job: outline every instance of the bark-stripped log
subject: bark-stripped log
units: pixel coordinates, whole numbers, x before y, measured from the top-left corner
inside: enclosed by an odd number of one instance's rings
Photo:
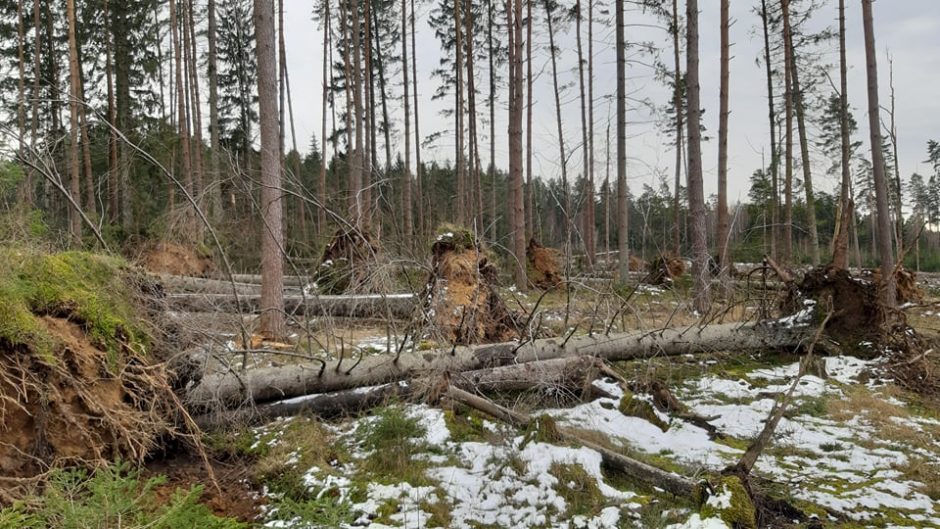
[[[435,372],[456,373],[499,366],[582,355],[616,361],[730,350],[742,352],[796,346],[807,337],[806,328],[765,324],[725,324],[694,327],[670,328],[646,332],[574,337],[566,341],[562,338],[543,339],[524,343],[513,342],[422,351],[407,350],[397,357],[393,355],[370,356],[359,360],[347,358],[339,366],[335,360],[324,366],[317,364],[296,365],[252,370],[242,375],[230,373],[208,375],[187,394],[188,403],[193,407],[214,406],[251,401],[258,403],[314,393],[324,393],[403,380]]]
[[[308,316],[329,315],[339,317],[373,317],[403,319],[411,319],[415,309],[416,297],[410,294],[394,294],[390,295],[322,295],[318,296],[284,295],[284,310],[289,314],[300,314]],[[237,302],[235,297],[229,294],[184,293],[180,294],[168,294],[164,300],[170,310],[193,312],[211,312],[256,313],[260,311],[260,296],[255,294],[239,295]]]

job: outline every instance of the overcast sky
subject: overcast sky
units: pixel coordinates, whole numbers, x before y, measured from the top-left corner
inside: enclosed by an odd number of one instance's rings
[[[906,179],[914,171],[926,172],[926,140],[940,138],[940,97],[936,97],[940,79],[940,0],[879,0],[873,3],[882,106],[889,104],[887,51],[893,55],[901,174]],[[732,0],[732,48],[729,133],[729,200],[746,200],[750,174],[762,165],[762,155],[769,160],[766,80],[761,66],[754,60],[762,54],[763,41],[757,25],[760,21],[753,9],[758,0]],[[674,150],[667,145],[668,140],[639,101],[650,100],[661,107],[671,95],[654,77],[648,56],[633,54],[627,72],[632,109],[628,117],[628,182],[633,191],[645,184],[656,185],[663,174],[672,180]],[[322,70],[322,32],[313,18],[309,0],[286,0],[286,41],[298,141],[305,151],[313,134],[320,135]],[[440,82],[430,74],[440,59],[440,47],[426,20],[431,6],[419,0],[417,60],[422,138],[435,132],[448,131],[422,152],[422,159],[452,160],[454,145],[452,120],[440,112],[453,101],[432,101],[430,97]],[[537,72],[533,130],[535,174],[545,178],[559,177],[560,171],[553,91],[544,20],[539,12],[534,40],[539,49],[532,64]],[[605,137],[615,85],[615,60],[612,27],[596,24],[594,39],[595,69],[595,174],[599,185],[606,174]],[[717,134],[719,73],[719,0],[700,1],[701,102],[705,110],[704,124],[713,138]],[[570,179],[582,172],[580,116],[577,87],[577,60],[573,26],[559,38],[559,66],[566,148],[571,152],[568,165]],[[868,150],[865,61],[860,0],[847,0],[847,41],[849,72],[849,100],[861,129],[856,137]],[[666,52],[664,59],[671,64],[671,39],[654,18],[632,10],[626,16],[628,41],[653,41]],[[496,165],[505,169],[508,164],[506,134],[506,91],[501,91],[496,113]],[[715,193],[717,177],[717,140],[703,143],[706,194]],[[391,88],[395,94],[389,110],[397,124],[392,151],[401,152],[402,139],[401,75],[396,73]],[[814,178],[817,186],[829,191],[837,185],[836,179],[825,175],[826,163],[814,152]],[[837,28],[837,0],[830,0],[813,21],[816,27],[828,25]],[[479,124],[483,163],[488,159],[488,125]],[[834,66],[832,77],[838,83],[838,51],[836,41],[825,60]],[[480,117],[487,112],[484,103],[477,102]],[[487,87],[486,82],[478,81],[478,89]],[[477,75],[488,75],[481,66]],[[614,145],[610,156],[615,160]]]

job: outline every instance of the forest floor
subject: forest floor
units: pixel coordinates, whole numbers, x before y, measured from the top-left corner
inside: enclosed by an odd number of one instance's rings
[[[208,443],[215,458],[240,468],[241,485],[252,490],[253,524],[264,527],[555,528],[665,527],[683,529],[732,527],[718,517],[702,518],[692,501],[641,484],[602,465],[599,452],[557,440],[537,429],[515,428],[458,404],[437,405],[390,403],[361,417],[327,422],[308,417],[286,417],[258,427],[212,434]],[[770,446],[757,462],[753,483],[772,498],[784,499],[817,519],[802,525],[777,519],[769,527],[940,527],[940,403],[900,388],[885,377],[879,361],[842,356],[825,358],[826,378],[804,376]],[[568,427],[606,448],[687,477],[711,475],[736,462],[761,430],[778,396],[786,391],[798,372],[798,356],[775,353],[752,354],[721,351],[712,354],[615,363],[614,368],[628,380],[657,380],[664,383],[689,412],[707,419],[714,432],[672,414],[655,411],[655,417],[626,415],[619,410],[624,391],[612,378],[599,378],[593,383],[611,396],[584,402],[577,396],[550,386],[498,398],[501,404]],[[619,309],[594,290],[578,289],[571,299],[563,290],[539,299],[507,290],[502,295],[529,310],[538,302],[546,324],[558,335],[578,327],[581,333],[606,321]],[[696,321],[683,288],[640,287],[615,326],[628,329],[689,325]],[[383,356],[398,346],[388,324],[349,321],[339,329],[349,349]],[[940,292],[927,284],[927,302],[905,308],[910,323],[926,336],[940,337]],[[725,321],[747,320],[757,308],[754,299],[725,314]],[[652,396],[639,393],[632,397],[652,402]]]

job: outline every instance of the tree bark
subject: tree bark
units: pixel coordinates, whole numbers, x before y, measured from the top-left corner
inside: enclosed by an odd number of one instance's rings
[[[183,182],[186,192],[195,197],[193,186],[188,123],[186,104],[186,90],[184,86],[183,67],[183,59],[180,29],[181,24],[178,20],[177,0],[170,0],[170,23],[172,35],[171,39],[174,50],[175,77],[177,100],[178,130],[182,162]],[[194,212],[187,206],[183,231],[184,237],[190,238],[194,236],[193,228],[194,224]]]
[[[792,124],[793,116],[792,71],[791,47],[785,43],[789,42],[791,33],[789,11],[789,0],[781,0],[783,23],[784,59],[785,81],[785,153],[786,151],[784,192],[783,249],[781,260],[785,266],[792,264],[792,246],[793,242],[792,229],[792,191],[793,169],[793,140],[792,136],[793,128]]]
[[[629,277],[629,248],[628,244],[629,212],[628,195],[626,175],[626,70],[626,50],[624,20],[624,0],[615,0],[615,14],[617,89],[616,98],[617,142],[617,152],[618,238],[619,260],[619,283],[626,283]]]
[[[415,162],[416,168],[415,175],[416,179],[417,211],[418,223],[417,228],[419,241],[423,239],[427,232],[425,223],[423,177],[423,168],[421,160],[421,140],[419,124],[418,86],[417,69],[417,61],[415,19],[415,1],[411,0],[411,29],[412,59],[411,63],[412,71],[414,112],[415,138]]]
[[[678,4],[678,0],[672,0],[672,23],[674,66],[674,103],[676,134],[676,150],[674,184],[673,215],[673,252],[676,257],[681,256],[681,190],[681,177],[683,165],[683,119],[684,115],[682,101],[681,78],[681,71]]]
[[[716,244],[718,248],[718,258],[719,274],[722,284],[726,284],[730,278],[730,263],[728,250],[730,234],[727,188],[728,172],[728,129],[729,103],[729,73],[730,65],[729,14],[730,0],[721,0],[720,11],[720,99],[718,145],[718,183]]]
[[[594,0],[587,0],[588,4],[588,143],[587,147],[588,155],[588,169],[587,176],[589,193],[587,203],[587,211],[586,215],[588,222],[588,253],[591,257],[591,264],[595,264],[594,257],[596,253],[596,247],[595,178],[594,123],[594,72],[593,27]]]
[[[354,150],[351,156],[349,172],[349,214],[352,221],[355,225],[361,228],[363,224],[363,207],[361,203],[362,171],[364,158],[363,131],[362,73],[360,45],[359,0],[346,0],[346,7],[347,17],[352,17],[352,55],[348,57],[351,61],[352,78],[347,75],[347,86],[352,79],[353,103],[353,117],[355,140]],[[349,50],[349,39],[345,43],[345,48]]]
[[[877,63],[871,0],[862,0],[863,20],[865,40],[868,93],[868,109],[874,183],[876,198],[876,210],[878,226],[878,248],[880,256],[883,287],[880,291],[883,303],[890,308],[896,306],[896,288],[891,237],[891,226],[884,156],[882,149],[878,87]]]
[[[283,245],[280,155],[278,135],[277,80],[276,67],[277,63],[273,3],[263,0],[254,0],[254,21],[256,37],[257,74],[261,141],[261,175],[262,255],[261,334],[273,339],[280,339],[286,331],[283,307]]]
[[[464,116],[463,111],[464,107],[463,100],[464,89],[463,70],[463,32],[461,18],[461,8],[462,0],[453,0],[453,12],[455,47],[455,102],[454,115],[456,187],[457,192],[456,199],[456,213],[458,226],[467,226],[468,219],[467,206],[467,193],[464,152]]]
[[[411,174],[411,144],[410,121],[409,80],[407,34],[407,0],[402,0],[401,8],[402,40],[402,63],[403,85],[404,121],[404,164],[402,180],[402,196],[403,236],[407,249],[413,252],[415,248],[415,241],[413,224]]]
[[[186,40],[189,53],[187,65],[189,69],[190,89],[192,108],[191,112],[193,152],[193,193],[199,207],[203,207],[204,177],[205,172],[203,158],[202,125],[201,102],[199,77],[197,63],[198,56],[193,8],[193,0],[187,0],[184,10],[185,14],[185,21],[184,30],[188,36]],[[203,238],[203,226],[201,222],[194,222],[194,229],[196,241],[201,242]]]
[[[507,0],[508,29],[512,34],[510,41],[510,91],[509,124],[510,177],[512,184],[513,225],[511,230],[514,266],[514,278],[517,288],[523,291],[528,291],[528,283],[526,275],[526,241],[525,212],[523,190],[522,141],[523,82],[522,61],[523,46],[522,29],[523,20],[522,11],[522,0]]]
[[[533,165],[533,144],[532,139],[534,98],[533,93],[533,80],[534,82],[532,55],[533,42],[532,35],[533,20],[532,15],[532,0],[526,1],[527,19],[526,30],[527,34],[526,41],[526,138],[526,179],[523,187],[524,191],[525,224],[528,237],[536,237],[535,212],[534,206]],[[511,25],[508,31],[512,31]]]
[[[845,0],[839,0],[839,38],[840,60],[840,130],[841,178],[840,193],[837,211],[835,234],[839,234],[842,230],[841,222],[846,219],[854,218],[854,210],[851,218],[840,211],[847,206],[851,196],[850,192],[851,182],[850,157],[851,152],[850,141],[847,89],[847,65],[845,35],[846,31],[845,22]],[[848,232],[848,227],[843,228]],[[846,262],[844,266],[848,267]]]
[[[764,41],[764,57],[768,95],[771,159],[772,199],[770,204],[771,228],[770,253],[772,258],[777,259],[779,232],[779,150],[776,135],[776,116],[774,98],[773,74],[769,32],[769,14],[767,8],[767,0],[761,0],[761,13]]]
[[[324,35],[323,40],[322,77],[322,84],[321,105],[322,109],[321,132],[321,164],[319,170],[317,189],[318,204],[317,213],[317,230],[321,234],[326,232],[327,195],[326,190],[327,184],[326,171],[328,163],[327,156],[327,116],[328,94],[332,92],[332,80],[328,66],[331,60],[329,41],[331,32],[330,0],[324,0],[322,4],[324,9],[322,18]]]
[[[817,267],[820,263],[820,254],[815,204],[815,199],[806,125],[805,120],[805,103],[804,96],[799,79],[799,74],[792,32],[785,44],[789,49],[790,62],[789,66],[792,85],[793,98],[796,114],[801,154],[802,169],[803,173],[807,215],[807,230],[809,231],[812,263]]]
[[[719,350],[752,351],[795,346],[807,337],[807,329],[765,324],[720,324],[700,327],[665,328],[660,331],[574,337],[566,341],[554,338],[536,340],[523,343],[514,342],[469,346],[460,346],[428,351],[405,350],[398,356],[393,355],[367,356],[358,361],[353,359],[330,361],[323,367],[317,363],[253,369],[243,374],[228,372],[209,374],[188,391],[187,400],[192,406],[199,407],[252,401],[258,403],[316,393],[323,393],[404,380],[437,372],[459,373],[502,366],[581,356],[589,356],[612,361],[636,360],[656,357],[706,353]]]
[[[208,48],[207,64],[208,70],[209,127],[210,139],[210,173],[209,178],[211,217],[214,221],[219,221],[222,216],[222,194],[220,152],[220,138],[218,108],[218,84],[217,37],[216,0],[207,0],[208,28],[207,32]]]
[[[689,213],[691,218],[692,272],[695,310],[703,314],[709,310],[710,306],[708,271],[708,253],[705,204],[703,184],[700,119],[701,110],[699,93],[698,8],[698,0],[687,0],[687,72],[688,154],[689,167],[688,186]]]
[[[579,94],[581,119],[582,147],[582,164],[583,168],[582,181],[583,207],[581,211],[581,229],[586,263],[589,269],[593,269],[594,255],[591,239],[593,232],[593,219],[589,218],[588,203],[593,202],[593,190],[589,183],[590,161],[586,101],[586,89],[584,76],[585,64],[583,52],[581,27],[583,14],[581,0],[577,0],[575,6],[576,38],[578,62]]]
[[[559,151],[559,161],[561,172],[561,183],[564,196],[564,206],[563,217],[565,225],[564,234],[564,256],[567,263],[572,255],[572,224],[574,223],[570,188],[567,173],[566,153],[561,112],[560,93],[558,77],[553,18],[554,14],[549,0],[545,0],[544,4],[546,15],[550,47],[550,60],[552,67],[552,77],[554,92],[555,109]]]
[[[79,125],[78,121],[80,93],[80,80],[76,33],[75,0],[67,0],[66,6],[67,14],[69,53],[70,88],[69,93],[70,124],[69,141],[69,154],[70,193],[73,203],[69,210],[69,223],[73,247],[80,247],[82,242],[82,226],[81,213],[79,209],[81,201],[79,154]]]

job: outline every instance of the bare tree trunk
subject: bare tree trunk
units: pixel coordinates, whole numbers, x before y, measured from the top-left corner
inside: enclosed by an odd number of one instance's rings
[[[461,20],[461,8],[462,0],[453,0],[454,31],[455,39],[455,107],[454,111],[455,135],[455,141],[456,187],[457,191],[456,202],[457,223],[462,226],[466,226],[468,221],[467,204],[467,192],[465,168],[463,134],[464,134],[463,97],[464,84],[463,75],[463,32]]]
[[[70,92],[69,104],[70,112],[70,138],[69,143],[70,155],[69,160],[70,188],[69,192],[74,203],[69,209],[69,223],[73,246],[80,247],[82,242],[82,226],[81,213],[78,208],[81,202],[79,154],[79,125],[78,120],[80,100],[80,77],[78,63],[78,53],[76,35],[76,21],[74,0],[66,0],[69,50]]]
[[[769,14],[767,10],[766,0],[761,0],[761,12],[764,42],[764,58],[767,83],[770,133],[771,161],[772,197],[770,206],[771,212],[771,238],[770,245],[772,258],[776,261],[779,235],[779,170],[779,150],[776,137],[776,116],[774,100],[773,74],[769,33]]]
[[[196,43],[195,23],[193,9],[193,0],[188,0],[184,8],[186,21],[184,28],[188,36],[186,40],[189,51],[189,58],[187,62],[189,70],[190,88],[192,106],[191,110],[193,151],[194,195],[199,206],[203,207],[204,179],[204,168],[203,155],[201,102],[199,78],[197,63],[198,53]],[[201,223],[195,221],[194,226],[197,241],[201,241],[203,237],[203,227]]]
[[[587,202],[588,236],[588,253],[591,257],[593,265],[596,252],[596,223],[595,202],[594,198],[596,193],[595,184],[594,118],[594,63],[593,40],[593,24],[594,0],[588,0],[588,6],[588,147],[588,172],[587,176],[589,193]]]
[[[841,155],[841,178],[840,193],[837,211],[835,234],[839,234],[842,229],[841,224],[843,217],[849,218],[841,214],[841,210],[846,207],[851,196],[850,191],[851,178],[850,165],[850,146],[847,89],[847,66],[845,36],[846,31],[845,24],[845,0],[839,0],[839,38],[840,60],[840,133]],[[854,210],[851,217],[854,218]]]
[[[731,264],[729,260],[728,250],[730,233],[727,192],[728,166],[728,136],[730,57],[729,20],[730,0],[721,0],[720,11],[720,99],[718,145],[718,182],[716,243],[718,250],[719,277],[724,288],[729,286]]]
[[[276,71],[277,61],[273,4],[265,0],[254,0],[254,18],[258,75],[259,120],[261,136],[261,169],[262,265],[261,333],[270,338],[279,339],[284,336],[286,329],[283,308],[283,245],[280,156],[280,150],[278,138],[277,77]]]
[[[286,60],[286,48],[283,35],[283,30],[279,34],[279,46],[284,57],[282,73],[284,77],[287,101],[287,109],[290,126],[291,137],[293,152],[291,159],[294,178],[302,196],[297,200],[300,237],[302,241],[307,242],[308,236],[306,206],[306,198],[307,187],[303,175],[300,155],[298,147],[294,115],[292,101],[292,94],[290,82],[289,71]],[[283,9],[281,13],[281,18],[283,18]],[[325,145],[325,137],[323,141]]]
[[[673,252],[676,257],[681,256],[681,178],[683,163],[683,123],[684,119],[681,85],[681,72],[678,4],[678,0],[672,0],[672,25],[674,61],[674,103],[676,134],[676,149],[674,183],[673,216]]]
[[[363,100],[365,105],[363,120],[365,144],[362,154],[363,164],[361,187],[362,199],[362,227],[367,230],[371,228],[372,218],[371,181],[375,155],[375,126],[364,117],[374,115],[374,95],[372,75],[372,59],[371,0],[364,0],[364,26],[362,34],[365,38],[365,42],[361,44],[364,51],[364,61],[361,79],[364,96]]]
[[[109,127],[108,156],[108,218],[110,222],[115,224],[120,221],[119,187],[118,177],[119,173],[118,156],[119,141],[117,131],[117,122],[113,78],[112,34],[111,21],[109,13],[109,0],[103,0],[103,16],[106,29],[104,33],[105,43],[105,73],[107,97],[107,119]],[[160,67],[162,73],[162,61]]]
[[[495,22],[493,16],[493,0],[487,0],[487,36],[489,71],[489,95],[488,99],[489,115],[489,164],[487,170],[488,179],[490,184],[490,225],[491,229],[489,233],[490,237],[495,240],[497,236],[497,186],[495,162],[495,108],[496,86],[496,76],[494,60],[494,52],[493,29]]]
[[[533,152],[532,132],[533,124],[533,105],[534,101],[533,90],[533,80],[534,82],[532,55],[533,44],[532,31],[533,24],[532,11],[533,0],[527,0],[526,5],[526,30],[527,34],[526,41],[526,126],[526,180],[524,186],[524,205],[526,214],[525,225],[529,237],[536,237],[535,215],[534,204],[533,164],[532,160]],[[512,31],[511,25],[508,31]]]
[[[582,236],[584,243],[584,250],[586,258],[586,263],[589,269],[593,269],[594,253],[590,239],[594,229],[593,224],[593,218],[590,218],[587,204],[593,201],[593,190],[589,183],[590,162],[586,101],[586,90],[584,76],[584,58],[583,53],[581,23],[582,19],[582,9],[581,0],[577,0],[575,5],[576,37],[578,61],[579,93],[581,119],[583,171],[582,175],[584,203],[581,216]]]
[[[18,128],[17,149],[20,153],[24,152],[23,146],[25,145],[26,133],[26,112],[25,108],[26,100],[25,75],[25,51],[24,0],[18,0],[17,5],[17,25],[18,81],[17,121]],[[30,193],[30,179],[25,179],[19,190],[19,200],[24,203],[29,203]],[[38,56],[41,52],[38,48],[34,51]]]
[[[704,315],[710,307],[709,284],[707,264],[708,260],[705,201],[704,197],[700,129],[700,118],[701,110],[699,94],[700,88],[699,84],[698,17],[698,0],[687,0],[687,73],[688,149],[689,172],[688,186],[689,213],[691,218],[692,270],[695,309]]]
[[[514,264],[514,278],[517,288],[523,291],[528,291],[528,283],[526,273],[525,209],[524,205],[522,163],[522,111],[523,89],[522,54],[523,50],[522,27],[523,21],[522,0],[507,0],[507,9],[508,27],[511,34],[510,41],[510,91],[509,124],[510,177],[512,184],[513,225],[511,229]]]
[[[886,306],[893,307],[896,303],[896,289],[894,269],[894,258],[891,241],[891,227],[888,194],[880,127],[877,64],[871,0],[862,0],[868,88],[868,108],[874,184],[875,188],[878,231],[878,248],[880,256],[883,287],[881,291],[882,301]]]
[[[208,46],[207,64],[208,68],[209,109],[210,157],[210,172],[209,179],[211,214],[214,221],[220,220],[222,216],[222,188],[220,166],[220,143],[218,105],[218,88],[217,39],[216,0],[207,0],[208,28],[207,34]]]
[[[626,176],[626,69],[624,23],[624,0],[615,0],[615,15],[617,87],[616,101],[617,125],[617,155],[618,217],[619,281],[624,284],[629,279],[629,255],[628,238],[629,216],[628,194]]]
[[[42,48],[40,0],[34,0],[33,9],[34,51],[33,70],[32,103],[30,141],[31,148],[35,150],[38,146],[39,110],[41,67]],[[25,182],[24,186],[26,190],[25,198],[30,205],[34,203],[33,190],[33,170],[27,170],[25,177]]]
[[[353,101],[353,116],[355,139],[355,145],[351,160],[349,179],[349,202],[350,216],[353,223],[359,227],[363,227],[363,207],[361,203],[362,173],[363,161],[366,157],[363,142],[363,125],[362,76],[359,13],[359,0],[346,0],[347,17],[352,17],[352,46],[353,50],[351,58]],[[349,45],[348,39],[345,46],[348,51]],[[347,75],[347,84],[351,78]]]
[[[402,0],[401,10],[402,36],[402,62],[403,84],[404,120],[404,166],[402,179],[403,227],[403,237],[408,250],[414,251],[415,247],[414,238],[412,203],[411,172],[410,170],[411,154],[409,83],[408,61],[407,30],[407,0]]]
[[[611,194],[610,191],[610,121],[608,120],[606,131],[606,174],[604,184],[605,217],[604,228],[605,251],[608,264],[610,261],[610,222],[611,218],[610,209]]]
[[[902,203],[902,186],[900,174],[899,161],[897,143],[897,137],[895,105],[895,92],[893,72],[893,60],[889,54],[888,58],[889,68],[890,104],[890,136],[892,147],[894,161],[895,181],[896,191],[895,197],[896,231],[896,248],[898,260],[903,260],[904,250],[904,221]]]
[[[785,145],[786,158],[785,162],[784,207],[784,219],[783,223],[784,233],[782,260],[783,264],[788,265],[792,264],[792,221],[792,191],[793,169],[793,143],[792,132],[793,106],[791,56],[790,46],[785,44],[790,40],[791,30],[790,26],[789,7],[790,0],[781,0],[783,23],[785,86],[785,132],[786,136]]]
[[[170,23],[172,34],[172,43],[174,50],[175,78],[177,99],[179,140],[181,149],[183,179],[184,187],[189,194],[194,195],[190,154],[188,123],[186,108],[186,92],[184,86],[182,46],[180,40],[180,25],[178,21],[176,0],[170,0]],[[193,212],[187,208],[186,221],[183,235],[188,238],[192,238],[194,234],[192,230],[193,226],[192,217]]]
[[[327,115],[328,93],[332,92],[332,81],[329,71],[329,65],[332,58],[330,52],[331,27],[330,0],[323,1],[324,11],[322,20],[324,27],[323,53],[322,64],[322,84],[321,105],[322,109],[321,132],[321,164],[319,170],[317,189],[318,204],[317,215],[317,229],[320,234],[325,233],[326,226],[327,198],[326,190],[327,148]]]
[[[790,64],[788,65],[791,77],[793,102],[795,107],[799,137],[807,214],[807,228],[809,232],[810,240],[811,259],[814,266],[818,266],[820,262],[819,244],[812,173],[805,119],[804,95],[800,85],[798,68],[792,34],[790,34],[785,44],[789,49]]]
[[[476,231],[484,233],[483,199],[476,112],[476,98],[473,37],[473,17],[471,0],[467,0],[464,17],[466,41],[467,91],[469,126],[469,158],[470,176],[469,185],[470,191],[468,195],[472,197],[471,208],[476,225]]]
[[[415,1],[411,0],[411,27],[412,59],[411,63],[412,71],[414,112],[415,137],[416,191],[417,197],[418,235],[419,241],[426,236],[427,230],[425,222],[424,201],[423,178],[423,167],[421,161],[421,139],[419,125],[419,118],[417,64],[416,37],[415,20],[416,16],[415,11]]]
[[[548,0],[544,4],[547,22],[550,47],[550,54],[552,69],[552,78],[554,91],[555,107],[559,152],[559,161],[561,172],[561,182],[564,195],[564,209],[563,214],[565,225],[565,239],[564,256],[567,263],[572,253],[572,226],[574,222],[569,185],[567,174],[566,152],[561,114],[560,91],[558,80],[555,39],[554,41],[553,18],[554,13],[550,8]]]

